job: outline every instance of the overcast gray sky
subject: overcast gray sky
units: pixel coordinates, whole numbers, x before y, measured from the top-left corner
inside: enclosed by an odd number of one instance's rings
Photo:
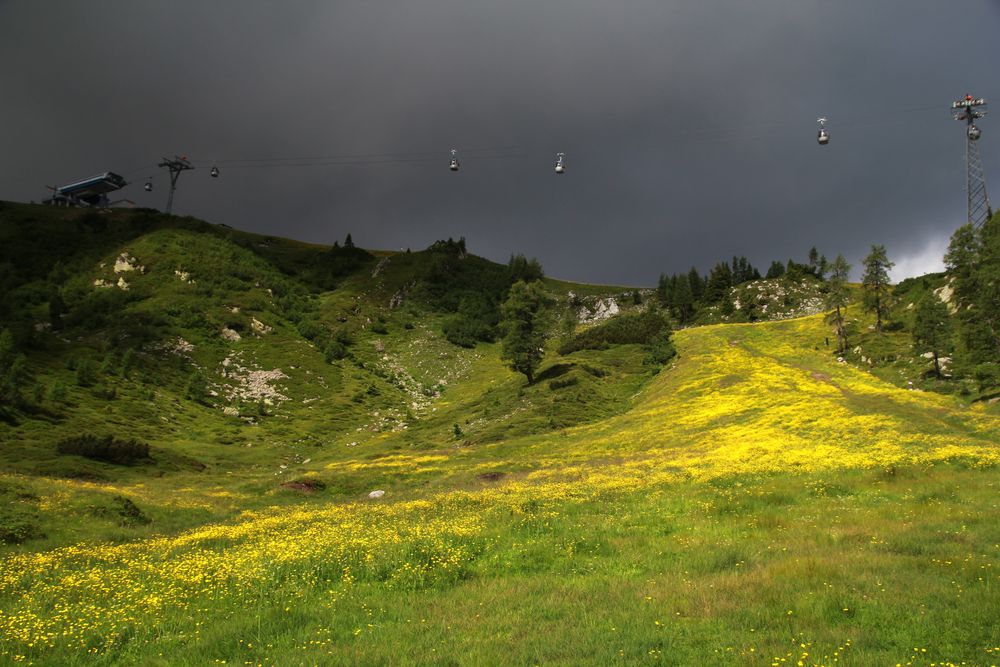
[[[45,187],[112,169],[133,181],[123,194],[141,205],[164,208],[168,181],[155,167],[160,157],[183,153],[202,167],[181,176],[173,210],[248,230],[331,244],[349,232],[360,246],[421,249],[439,238],[465,236],[471,251],[502,262],[514,251],[537,256],[550,276],[582,281],[650,285],[663,273],[709,268],[716,260],[744,253],[763,271],[772,259],[803,259],[812,244],[830,258],[841,252],[856,266],[872,243],[886,244],[898,278],[937,269],[949,234],[965,220],[964,129],[950,118],[949,103],[968,92],[1000,102],[1000,0],[604,0],[513,0],[221,1],[74,1],[0,0],[0,199],[42,200]],[[989,185],[1000,201],[1000,114],[982,120],[982,148]],[[830,146],[817,146],[815,119],[829,116]],[[462,170],[448,171],[449,150],[458,147]],[[566,174],[552,172],[557,151],[566,152]],[[153,174],[155,190],[147,195],[141,184]],[[221,169],[220,179],[208,177],[213,159]],[[314,161],[288,158],[364,156]]]

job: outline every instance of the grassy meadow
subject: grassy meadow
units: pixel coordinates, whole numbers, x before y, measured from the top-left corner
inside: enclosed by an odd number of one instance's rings
[[[319,478],[358,472],[389,483],[380,501],[303,502],[243,513],[226,522],[120,543],[91,543],[8,554],[1,567],[3,658],[37,664],[635,664],[967,664],[994,665],[1000,652],[1000,524],[997,520],[1000,420],[983,408],[962,406],[949,397],[897,389],[802,343],[825,335],[819,317],[784,322],[691,328],[676,335],[680,359],[649,382],[622,414],[589,424],[480,445],[393,449],[412,434],[380,434],[358,450],[381,457],[341,456],[308,470]],[[442,406],[446,423],[469,406]],[[211,497],[210,488],[191,488],[189,501]],[[471,386],[486,379],[472,370]]]
[[[335,256],[335,267],[315,263],[316,247],[183,221],[176,225],[141,212],[106,221],[80,217],[76,250],[65,247],[63,290],[84,304],[61,331],[40,330],[27,354],[35,396],[31,410],[0,421],[0,663],[41,665],[617,665],[1000,665],[1000,411],[995,403],[905,387],[921,373],[907,357],[887,370],[836,360],[822,315],[783,321],[691,327],[674,333],[678,356],[658,368],[637,343],[558,354],[554,336],[533,386],[501,364],[498,343],[456,347],[441,334],[445,315],[424,307],[414,284],[434,257],[425,252]],[[127,466],[57,453],[56,442],[84,432],[137,438],[150,445],[150,458]],[[31,234],[77,214],[25,208],[15,210]],[[626,290],[548,281],[553,294],[605,298]],[[115,326],[125,320],[157,333],[122,351]],[[42,278],[19,289],[36,316],[45,320]],[[0,224],[0,236],[31,259],[30,235]],[[348,353],[330,355],[324,332],[332,332]],[[851,305],[855,330],[866,331],[868,315]],[[143,270],[114,270],[123,253]],[[94,286],[123,277],[130,289]],[[307,290],[292,276],[314,275]]]

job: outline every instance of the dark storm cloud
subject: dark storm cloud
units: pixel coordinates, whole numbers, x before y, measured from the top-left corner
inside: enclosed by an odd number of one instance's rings
[[[362,246],[422,248],[439,237],[466,236],[473,251],[503,261],[512,251],[538,255],[551,276],[598,282],[653,284],[660,273],[709,268],[717,259],[744,253],[763,270],[772,259],[803,258],[812,244],[830,257],[842,252],[856,266],[871,243],[884,243],[904,274],[930,269],[952,230],[964,220],[964,136],[946,106],[967,91],[999,100],[1000,4],[993,0],[878,0],[641,1],[622,3],[565,0],[471,3],[466,0],[378,2],[0,2],[0,129],[4,133],[0,199],[39,200],[44,187],[108,169],[130,173],[127,195],[142,205],[164,206],[165,179],[148,195],[140,185],[161,156],[177,153],[220,162],[222,177],[210,180],[205,168],[182,175],[174,211],[243,228],[328,243],[350,232]],[[374,164],[235,168],[232,159],[350,155],[396,155]],[[984,120],[982,146],[988,178],[1000,179],[1000,121]],[[825,149],[815,145],[815,117],[828,115],[833,141]],[[461,150],[462,170],[455,175],[447,170],[448,150]],[[556,151],[567,152],[566,175],[551,172]]]

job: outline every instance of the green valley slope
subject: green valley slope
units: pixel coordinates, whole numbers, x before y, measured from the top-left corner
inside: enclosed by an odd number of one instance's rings
[[[67,384],[67,399],[1,426],[5,512],[48,533],[7,548],[0,562],[0,657],[37,664],[708,664],[995,664],[1000,643],[1000,546],[997,492],[1000,487],[1000,420],[995,407],[894,386],[829,354],[821,315],[781,322],[693,327],[674,334],[679,356],[658,373],[643,363],[645,352],[633,344],[547,357],[534,387],[502,365],[495,344],[456,348],[440,335],[443,314],[422,305],[411,286],[422,254],[395,255],[376,273],[377,259],[341,279],[334,289],[298,290],[272,260],[245,247],[170,228],[145,232],[108,248],[87,265],[86,294],[102,294],[92,281],[114,278],[113,265],[123,252],[146,269],[127,272],[130,291],[144,297],[125,304],[127,313],[166,314],[128,372],[97,336],[49,334],[28,354],[38,382]],[[103,428],[140,436],[153,446],[153,462],[129,467],[54,455],[53,442],[78,430]],[[351,358],[328,360],[299,323],[349,333]],[[67,363],[90,354],[96,369],[94,386],[78,386]],[[257,386],[260,379],[277,393],[226,400],[226,391]],[[198,402],[187,396],[196,369],[215,393]],[[246,275],[215,276],[209,268],[215,262],[237,262]],[[307,247],[294,260],[309,266]],[[279,289],[298,296],[282,303]],[[403,306],[387,307],[402,292]]]

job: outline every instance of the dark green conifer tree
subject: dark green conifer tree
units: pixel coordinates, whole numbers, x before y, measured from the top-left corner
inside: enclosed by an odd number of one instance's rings
[[[862,281],[865,297],[865,307],[876,315],[875,331],[881,334],[883,321],[887,317],[889,310],[889,277],[888,272],[895,264],[888,259],[884,245],[872,245],[870,254],[863,259],[864,269]]]
[[[912,334],[914,342],[918,347],[918,353],[924,350],[932,352],[934,364],[934,372],[936,376],[941,377],[939,358],[951,345],[951,334],[949,326],[949,316],[947,308],[937,295],[929,291],[920,301],[916,310]]]
[[[551,299],[538,282],[527,283],[520,280],[511,286],[508,296],[501,309],[501,327],[504,332],[501,349],[501,358],[508,363],[511,369],[525,375],[529,385],[534,382],[535,372],[542,361],[548,329],[548,313]]]

